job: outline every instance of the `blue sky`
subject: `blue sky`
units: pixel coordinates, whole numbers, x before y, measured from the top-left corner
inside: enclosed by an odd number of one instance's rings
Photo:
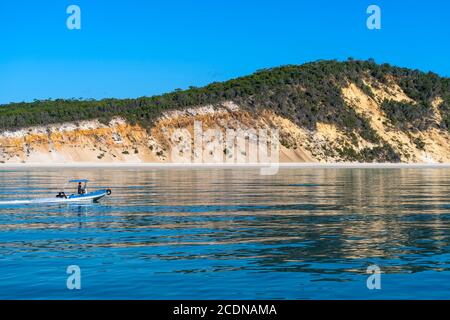
[[[157,94],[192,85],[199,86],[248,74],[262,68],[288,64],[297,64],[320,59],[345,59],[350,56],[359,59],[375,58],[377,62],[383,62],[435,72],[450,77],[450,1],[440,0],[417,1],[395,0],[343,0],[339,1],[321,0],[184,0],[145,1],[141,0],[114,1],[98,0],[0,0],[0,103],[26,101],[49,98],[74,98],[134,97]],[[382,12],[382,29],[373,31],[366,28],[366,9],[371,4],[380,5]],[[68,30],[66,26],[66,7],[76,3],[81,9],[82,30]]]

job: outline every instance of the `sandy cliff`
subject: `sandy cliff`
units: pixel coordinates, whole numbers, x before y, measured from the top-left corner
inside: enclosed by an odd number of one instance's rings
[[[345,62],[323,61],[297,66],[286,66],[259,71],[251,75],[199,88],[192,88],[158,96],[133,99],[77,100],[47,100],[30,103],[18,103],[0,106],[0,162],[8,164],[21,163],[177,163],[181,161],[206,162],[264,162],[260,147],[266,147],[271,156],[271,163],[276,158],[283,162],[355,162],[450,163],[450,79],[430,73],[361,61],[350,61]],[[265,132],[269,135],[265,138],[277,138],[278,143],[267,143],[260,135]]]
[[[137,124],[133,125],[120,118],[115,118],[106,125],[94,120],[50,125],[46,127],[34,127],[13,131],[7,131],[0,134],[0,162],[5,163],[67,163],[90,162],[155,162],[159,163],[174,162],[172,151],[175,147],[179,149],[181,140],[188,145],[193,143],[195,121],[201,122],[201,130],[218,129],[225,135],[226,130],[279,129],[280,162],[335,162],[346,161],[341,152],[350,148],[352,152],[374,148],[374,144],[366,140],[356,132],[345,132],[330,123],[317,123],[315,130],[306,129],[279,115],[268,109],[253,112],[230,101],[214,105],[194,107],[178,111],[165,112],[150,128],[144,128]],[[450,133],[433,125],[426,130],[410,132],[402,131],[392,124],[381,108],[381,104],[386,100],[414,102],[395,84],[388,86],[377,83],[367,83],[373,94],[369,96],[352,82],[342,89],[342,95],[349,108],[353,108],[356,113],[369,120],[370,125],[380,138],[397,153],[401,162],[414,163],[437,163],[450,162]],[[433,102],[436,122],[440,122],[439,104],[443,101],[438,97]],[[193,150],[181,148],[181,152],[193,153]],[[246,156],[248,149],[236,151]],[[204,149],[208,147],[205,140]],[[416,143],[420,138],[421,144]]]

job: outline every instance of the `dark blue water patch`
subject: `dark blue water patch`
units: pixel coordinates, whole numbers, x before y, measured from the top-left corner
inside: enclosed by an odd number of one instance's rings
[[[429,222],[442,221],[449,220],[450,218],[450,214],[444,214],[434,215],[427,213],[420,213],[420,210],[419,212],[408,214],[406,214],[399,216],[399,220],[407,222],[422,222],[420,221]]]
[[[449,203],[443,203],[439,204],[429,203],[403,204],[402,207],[404,209],[419,211],[428,211],[438,209],[446,209],[450,210],[450,201],[449,199]]]

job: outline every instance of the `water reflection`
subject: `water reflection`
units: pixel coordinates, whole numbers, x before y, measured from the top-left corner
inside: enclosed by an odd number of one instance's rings
[[[126,288],[128,270],[145,270],[151,274],[186,274],[231,272],[235,275],[242,273],[242,281],[249,281],[245,272],[298,274],[307,277],[309,283],[327,283],[352,281],[352,275],[362,275],[367,264],[374,263],[382,264],[386,273],[403,275],[428,271],[441,272],[449,271],[448,259],[449,255],[450,171],[442,169],[333,169],[281,170],[277,176],[259,176],[258,171],[240,170],[97,170],[82,169],[78,170],[21,171],[0,171],[0,200],[46,196],[53,193],[69,178],[89,178],[93,183],[90,188],[110,187],[114,195],[98,204],[0,207],[0,261],[7,260],[19,270],[25,267],[22,261],[65,261],[69,258],[87,258],[114,266],[109,275],[119,277],[120,285]],[[15,270],[0,264],[1,274],[12,274]],[[160,266],[148,268],[148,261],[159,261]],[[19,282],[11,282],[9,286],[20,286]],[[283,297],[292,297],[287,292]],[[102,271],[92,268],[94,273]]]

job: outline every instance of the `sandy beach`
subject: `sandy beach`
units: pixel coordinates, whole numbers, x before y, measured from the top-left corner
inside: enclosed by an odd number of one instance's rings
[[[132,168],[138,169],[143,168],[170,169],[170,168],[179,169],[185,168],[188,169],[196,169],[211,168],[216,169],[221,168],[232,169],[230,168],[243,169],[257,169],[266,167],[293,168],[314,168],[323,169],[327,168],[338,169],[340,168],[345,169],[374,169],[378,168],[383,169],[397,169],[401,168],[410,169],[416,169],[420,168],[427,169],[438,168],[436,169],[450,168],[450,163],[372,163],[281,163],[277,164],[249,163],[238,164],[202,163],[191,163],[187,164],[183,163],[107,163],[82,162],[84,163],[28,163],[6,164],[0,164],[0,170],[23,169],[36,169],[43,168],[47,169],[56,168]]]

